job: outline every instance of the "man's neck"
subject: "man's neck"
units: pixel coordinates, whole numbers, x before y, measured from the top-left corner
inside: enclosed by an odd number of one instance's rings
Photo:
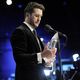
[[[30,24],[24,21],[23,23],[27,25],[32,32],[34,29]]]

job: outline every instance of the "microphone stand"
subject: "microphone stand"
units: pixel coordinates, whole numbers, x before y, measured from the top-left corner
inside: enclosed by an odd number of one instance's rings
[[[60,40],[58,35],[58,38],[57,46],[58,58],[59,65],[60,75],[60,80],[63,80],[63,75],[62,66],[61,57],[60,50],[61,52],[60,47]],[[59,33],[58,34],[59,36]]]
[[[60,79],[58,80],[65,80],[63,75],[62,66],[61,57],[60,50],[61,52],[60,47],[60,42],[59,35],[63,35],[66,39],[66,43],[67,41],[67,36],[66,35],[61,33],[62,32],[57,31],[52,28],[51,27],[51,26],[47,24],[46,26],[46,30],[50,33],[52,34],[56,32],[58,32],[58,39],[57,46],[58,58],[59,65],[60,73]],[[65,46],[66,46],[66,45],[65,44]]]

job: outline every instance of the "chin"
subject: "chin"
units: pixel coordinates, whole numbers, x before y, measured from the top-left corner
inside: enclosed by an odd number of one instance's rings
[[[35,27],[38,27],[40,25],[36,24]]]

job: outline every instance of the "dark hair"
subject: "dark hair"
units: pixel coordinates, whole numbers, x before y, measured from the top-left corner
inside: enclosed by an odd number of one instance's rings
[[[30,13],[31,14],[33,12],[34,8],[38,8],[44,11],[45,9],[45,7],[43,5],[36,2],[29,2],[24,10],[24,15],[26,15],[26,13]]]

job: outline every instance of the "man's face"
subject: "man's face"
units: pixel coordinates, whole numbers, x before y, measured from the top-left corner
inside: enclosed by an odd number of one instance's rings
[[[43,14],[42,10],[37,8],[35,8],[32,14],[31,13],[29,19],[30,25],[31,25],[35,28],[39,26],[41,19],[41,18]]]

